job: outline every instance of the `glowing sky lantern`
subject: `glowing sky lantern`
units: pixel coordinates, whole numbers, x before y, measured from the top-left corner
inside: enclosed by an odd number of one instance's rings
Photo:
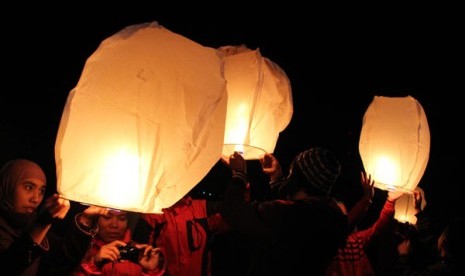
[[[279,133],[285,129],[291,120],[293,112],[293,106],[290,81],[283,70],[279,66],[268,59],[263,57],[258,49],[252,50],[242,45],[240,46],[225,46],[218,49],[223,57],[224,65],[224,73],[227,83],[228,102],[224,142],[223,155],[228,156],[235,151],[242,152],[245,159],[256,159],[266,152],[273,152],[278,139]]]
[[[384,190],[398,190],[411,194],[418,184],[426,168],[428,162],[430,149],[430,131],[425,113],[419,102],[411,96],[403,97],[390,97],[376,96],[364,114],[359,144],[359,150],[366,173],[370,173],[375,181],[375,186]]]
[[[216,49],[204,47],[153,22],[130,26],[103,41],[95,52],[87,60],[77,86],[70,92],[63,112],[55,147],[55,156],[57,168],[57,188],[62,197],[84,203],[138,212],[155,213],[175,203],[195,186],[205,176],[221,157],[227,104],[226,84],[222,71],[222,62]]]
[[[395,213],[394,218],[400,222],[404,223],[407,222],[411,224],[415,225],[417,221],[417,217],[415,215],[416,211],[414,205],[415,204],[414,195],[409,193],[405,193],[396,201],[395,208]],[[421,206],[422,211],[426,206],[426,200],[424,195],[424,191],[419,187],[416,187],[415,190],[419,191],[422,197]]]

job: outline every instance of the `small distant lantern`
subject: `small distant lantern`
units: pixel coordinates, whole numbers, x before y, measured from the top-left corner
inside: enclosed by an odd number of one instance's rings
[[[174,204],[202,180],[221,157],[227,102],[226,85],[222,71],[222,62],[216,49],[204,47],[180,35],[173,33],[154,22],[130,26],[103,41],[97,50],[87,60],[79,82],[69,95],[61,120],[55,147],[55,158],[57,169],[57,188],[62,197],[78,202],[143,213],[158,213],[164,208]]]
[[[396,200],[395,209],[395,213],[394,218],[398,221],[404,223],[408,222],[409,223],[415,225],[417,221],[417,217],[415,215],[415,210],[414,203],[415,205],[414,194],[406,193]],[[420,192],[422,198],[421,207],[422,211],[426,206],[426,202],[424,192],[420,187],[416,187],[415,190]]]
[[[425,113],[419,102],[411,96],[403,97],[392,97],[376,96],[364,114],[359,144],[359,150],[365,170],[375,181],[375,186],[384,190],[397,190],[411,194],[418,184],[426,168],[428,162],[430,149],[430,131]]]
[[[258,49],[252,50],[242,45],[240,46],[225,46],[218,49],[222,55],[224,63],[224,73],[227,84],[228,101],[223,152],[223,156],[228,156],[235,151],[241,152],[245,159],[258,159],[261,154],[274,151],[280,132],[286,128],[292,118],[293,110],[292,98],[290,81],[283,70],[279,66],[268,59],[263,57]]]

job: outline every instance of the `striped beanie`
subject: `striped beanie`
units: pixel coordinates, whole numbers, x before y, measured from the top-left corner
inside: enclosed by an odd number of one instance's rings
[[[299,153],[294,160],[294,169],[300,171],[304,178],[311,185],[324,193],[329,194],[341,171],[341,165],[329,150],[323,148],[315,147]]]

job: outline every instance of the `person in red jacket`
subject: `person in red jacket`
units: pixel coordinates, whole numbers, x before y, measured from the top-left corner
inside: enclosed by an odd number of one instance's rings
[[[167,266],[166,268],[168,275],[183,276],[204,276],[211,275],[211,255],[209,244],[213,234],[226,233],[230,228],[225,224],[219,212],[220,205],[213,202],[208,202],[204,199],[194,199],[187,195],[172,206],[164,209],[162,214],[141,214],[134,229],[133,237],[135,241],[142,243],[150,244],[159,248],[166,254]]]
[[[389,191],[387,199],[377,221],[369,228],[362,230],[356,230],[356,226],[364,216],[372,200],[374,193],[374,181],[362,171],[361,177],[361,181],[364,193],[362,197],[348,213],[349,227],[354,230],[347,238],[345,246],[340,248],[330,264],[326,272],[327,276],[346,275],[375,275],[375,273],[369,259],[366,249],[372,240],[376,238],[389,229],[389,225],[394,221],[395,203],[399,197],[403,195],[403,192],[395,191]]]
[[[98,230],[86,255],[83,259],[79,267],[76,268],[72,275],[144,275],[159,276],[164,275],[166,265],[163,254],[159,248],[154,248],[150,245],[136,244],[131,239],[131,231],[128,225],[128,214],[126,211],[114,210],[110,210],[107,215],[103,215],[99,217],[97,222]]]

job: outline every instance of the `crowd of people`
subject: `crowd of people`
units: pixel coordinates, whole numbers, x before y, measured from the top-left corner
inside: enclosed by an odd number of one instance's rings
[[[260,275],[464,275],[464,219],[455,217],[441,232],[436,233],[426,210],[421,208],[423,199],[420,193],[414,192],[414,207],[417,218],[415,225],[399,222],[394,217],[396,200],[404,193],[397,191],[386,191],[385,203],[376,220],[368,227],[360,229],[358,225],[372,205],[374,194],[384,192],[374,187],[374,179],[362,171],[360,180],[362,193],[350,209],[335,195],[334,188],[344,184],[337,180],[341,173],[341,164],[329,149],[314,146],[295,155],[286,175],[274,154],[266,153],[260,158],[261,170],[269,180],[269,194],[265,197],[250,196],[254,184],[248,176],[246,161],[238,151],[221,161],[230,169],[230,176],[221,201],[194,198],[189,194],[159,214],[140,214],[90,205],[78,212],[69,220],[71,204],[56,192],[46,198],[47,178],[42,168],[35,162],[25,159],[14,159],[3,165],[0,171],[0,269],[6,275],[161,275],[169,276]],[[233,250],[226,256],[215,255],[215,244],[222,235],[233,237],[242,250]],[[68,218],[64,232],[56,233],[52,226],[63,222]],[[236,262],[220,262],[220,258],[230,258]],[[225,264],[231,267],[220,267]]]

